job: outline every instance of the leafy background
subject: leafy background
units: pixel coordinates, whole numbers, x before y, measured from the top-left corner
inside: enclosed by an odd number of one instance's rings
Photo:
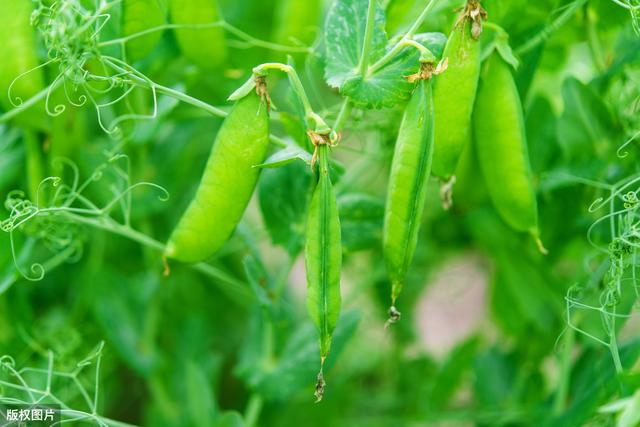
[[[315,110],[333,122],[346,95],[356,104],[337,148],[334,168],[344,238],[343,311],[328,364],[326,398],[321,404],[312,405],[313,386],[319,363],[316,332],[304,313],[305,276],[300,256],[311,173],[303,160],[263,169],[256,196],[234,236],[206,270],[175,264],[166,278],[157,249],[76,221],[36,221],[0,238],[0,353],[12,357],[0,359],[0,399],[28,400],[23,387],[11,387],[21,377],[34,388],[46,389],[46,375],[39,371],[16,371],[28,367],[56,372],[51,391],[71,408],[132,424],[155,426],[419,426],[523,426],[638,425],[640,413],[637,318],[617,322],[623,372],[616,373],[609,348],[568,326],[568,320],[598,338],[607,340],[601,313],[567,306],[565,296],[578,283],[581,301],[596,303],[605,286],[611,253],[599,251],[587,240],[588,227],[608,212],[588,208],[613,183],[638,174],[635,138],[640,130],[640,41],[628,10],[612,1],[482,1],[492,21],[505,29],[520,63],[516,76],[526,116],[530,155],[538,193],[542,238],[550,253],[542,257],[528,238],[508,230],[489,203],[471,153],[466,176],[460,172],[453,212],[441,210],[436,181],[432,181],[416,256],[402,299],[403,320],[385,331],[388,290],[380,246],[386,177],[399,121],[410,87],[401,77],[416,65],[417,53],[406,51],[366,82],[353,75],[360,40],[347,31],[363,29],[367,1],[305,2],[282,0],[218,0],[225,21],[256,38],[289,45],[312,44],[311,54],[281,52],[252,45],[228,33],[228,60],[212,69],[193,62],[180,53],[173,30],[163,31],[152,51],[131,64],[156,82],[226,109],[225,98],[248,78],[253,67],[265,61],[294,62]],[[114,153],[126,154],[129,167],[112,161],[94,178],[83,195],[101,206],[122,190],[122,175],[132,182],[152,182],[167,189],[171,199],[163,202],[153,188],[132,191],[127,221],[143,234],[164,242],[194,193],[221,118],[161,95],[156,118],[126,123],[124,135],[107,135],[97,124],[95,108],[70,106],[58,117],[48,117],[41,104],[0,125],[0,196],[35,187],[33,176],[59,176],[54,159],[64,156],[75,163],[86,180]],[[305,126],[286,79],[273,75],[268,82],[277,110],[272,116],[274,134],[287,137],[295,157],[308,160]],[[404,33],[426,5],[424,1],[392,0],[378,3],[372,62],[385,54],[388,40]],[[440,0],[420,28],[423,43],[438,53],[462,1]],[[102,40],[122,35],[121,3],[113,3]],[[128,98],[137,111],[150,111],[149,91],[133,91]],[[638,284],[633,280],[623,295],[620,309],[632,314]],[[30,278],[33,262],[47,267],[42,281],[27,281],[17,268]],[[283,19],[308,23],[296,34],[283,34]],[[95,415],[86,425],[120,425]],[[44,80],[51,84],[57,70],[44,67]],[[607,230],[592,235],[606,249]],[[81,390],[98,391],[97,403],[83,396]],[[107,113],[116,118],[127,111],[116,105]],[[36,35],[40,61],[44,61],[43,39]],[[161,22],[167,19],[165,3],[159,1]],[[484,43],[492,43],[495,33],[485,30]],[[635,275],[635,259],[625,261]],[[100,384],[94,380],[99,359]],[[60,89],[51,95],[65,101]]]

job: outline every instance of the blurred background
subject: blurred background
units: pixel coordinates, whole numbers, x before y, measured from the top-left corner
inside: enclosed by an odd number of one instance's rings
[[[164,277],[160,250],[194,194],[222,118],[193,104],[195,99],[228,111],[227,96],[250,77],[253,66],[269,61],[290,62],[297,70],[314,109],[333,123],[343,98],[325,82],[324,19],[333,2],[318,0],[203,0],[176,7],[169,1],[2,0],[0,67],[0,197],[6,201],[0,237],[0,356],[0,402],[30,401],[50,386],[46,401],[58,399],[80,419],[70,425],[227,426],[525,426],[640,425],[638,302],[635,247],[637,192],[640,120],[640,44],[637,1],[483,0],[491,21],[503,27],[520,62],[516,78],[526,117],[529,152],[538,194],[541,235],[550,255],[541,255],[529,237],[510,230],[492,207],[471,151],[461,163],[451,212],[441,209],[438,181],[432,180],[413,266],[401,299],[402,321],[385,330],[389,290],[380,244],[388,169],[404,104],[378,110],[354,108],[333,153],[344,248],[342,283],[343,309],[326,371],[327,387],[323,403],[313,405],[313,389],[319,365],[317,334],[305,311],[306,280],[301,252],[311,173],[302,161],[262,171],[256,194],[235,234],[216,258],[196,267],[172,262],[170,276]],[[267,81],[276,108],[271,115],[272,133],[309,150],[297,103],[286,78],[273,74]],[[427,4],[420,0],[383,0],[388,38],[403,34]],[[463,1],[438,0],[419,31],[449,34]],[[224,26],[193,29],[166,28],[125,43],[122,37],[179,20],[183,23],[224,22]],[[55,202],[71,195],[96,210],[95,216],[55,209]],[[613,283],[621,284],[615,302],[605,298]],[[143,181],[163,187],[170,196],[154,186],[129,187]],[[43,93],[28,109],[20,103]],[[193,97],[180,103],[176,92]],[[196,43],[198,31],[209,43]]]

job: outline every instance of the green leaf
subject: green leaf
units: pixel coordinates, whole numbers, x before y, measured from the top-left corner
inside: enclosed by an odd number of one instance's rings
[[[608,152],[612,145],[609,139],[609,131],[614,127],[611,116],[601,97],[590,87],[572,77],[565,80],[562,85],[562,95],[564,102],[564,112],[557,124],[557,137],[561,144],[566,158],[575,158],[587,160],[593,158],[595,154]]]
[[[363,46],[369,0],[336,0],[328,12],[325,28],[326,54],[326,63],[325,76],[328,83],[331,87],[341,88],[345,82],[356,74]],[[370,51],[370,61],[374,61],[384,54],[387,38],[385,31],[385,20],[384,13],[376,0],[375,20]]]
[[[270,169],[264,170],[259,181],[258,192],[260,207],[265,224],[274,244],[283,246],[292,255],[297,254],[301,249],[304,239],[305,212],[307,208],[311,178],[310,169],[300,162],[296,162],[276,169]]]
[[[307,321],[302,323],[292,335],[281,353],[277,363],[263,378],[258,387],[262,395],[274,400],[285,400],[298,391],[313,384],[320,366],[320,357],[318,351],[318,335],[314,325]],[[331,353],[325,366],[325,376],[331,382],[331,377],[327,373],[338,358],[344,347],[356,330],[360,319],[360,314],[353,311],[345,312],[340,318],[333,335]]]
[[[370,195],[358,193],[352,193],[339,196],[337,202],[340,215],[341,230],[343,250],[346,252],[353,252],[379,246],[381,240],[384,212],[384,201],[376,197]]]
[[[358,69],[361,54],[366,23],[368,0],[338,0],[333,5],[329,12],[325,29],[326,49],[326,64],[325,76],[329,85],[338,88],[343,95],[347,96],[358,106],[370,108],[391,107],[407,99],[414,85],[408,83],[405,77],[416,72],[419,68],[419,54],[416,49],[407,47],[385,65],[374,73],[363,77]],[[371,66],[396,44],[398,40],[393,40],[390,44],[384,30],[385,26],[384,13],[376,1],[375,22],[368,61]],[[437,57],[441,54],[446,38],[442,33],[426,33],[414,36],[414,39],[429,48]]]
[[[206,427],[210,426],[217,416],[218,409],[215,404],[216,400],[211,386],[208,381],[209,377],[200,366],[193,362],[187,362],[185,372],[186,397],[185,401],[188,402],[188,410],[190,418],[190,425],[196,427]]]
[[[281,150],[276,152],[267,158],[264,163],[255,166],[253,167],[266,168],[277,168],[293,162],[296,160],[300,160],[309,165],[311,165],[312,155],[297,145],[291,145]]]

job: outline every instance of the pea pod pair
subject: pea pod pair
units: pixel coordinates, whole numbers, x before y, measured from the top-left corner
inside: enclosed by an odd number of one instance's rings
[[[395,307],[396,300],[403,287],[407,271],[412,261],[418,238],[418,234],[426,197],[427,185],[431,170],[434,144],[434,110],[431,79],[422,79],[418,84],[410,99],[403,116],[395,147],[389,179],[384,221],[383,240],[383,250],[389,276],[392,284],[390,316],[390,323],[399,320],[400,314]]]
[[[269,138],[269,123],[267,107],[255,91],[239,100],[225,119],[217,135],[200,184],[193,199],[172,234],[166,247],[165,256],[185,262],[199,262],[215,254],[230,237],[243,214],[255,188],[260,170],[252,166],[262,163],[266,156]]]
[[[340,276],[342,259],[341,236],[341,231],[336,198],[330,178],[328,152],[329,148],[328,141],[316,146],[318,162],[318,178],[309,207],[306,229],[305,260],[308,287],[307,292],[307,306],[309,314],[319,332],[320,342],[321,367],[315,393],[318,402],[322,399],[325,385],[322,368],[331,347],[332,335],[337,323],[341,306],[340,283]]]
[[[536,197],[532,182],[532,176],[527,147],[525,125],[519,94],[509,66],[502,58],[498,52],[494,51],[484,64],[475,108],[474,119],[475,145],[477,156],[489,195],[496,209],[505,222],[515,230],[530,233],[538,245],[541,252],[547,253],[539,240],[538,214]]]
[[[448,63],[447,72],[437,79],[434,89],[435,128],[435,143],[433,161],[433,174],[445,181],[451,180],[462,152],[471,139],[471,118],[479,79],[481,62],[481,48],[479,40],[482,19],[486,19],[486,13],[477,0],[469,0],[454,27],[448,39],[442,56]],[[443,201],[446,209],[451,205],[451,194],[443,194]]]

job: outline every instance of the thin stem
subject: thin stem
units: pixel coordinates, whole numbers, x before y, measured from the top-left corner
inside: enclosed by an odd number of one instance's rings
[[[616,309],[614,306],[611,311],[613,315],[611,317],[610,322],[610,326],[611,330],[610,333],[609,346],[613,359],[617,375],[623,374],[623,369],[621,361],[618,347],[617,343],[617,339],[615,327],[616,317]]]
[[[353,108],[353,104],[349,98],[345,98],[342,105],[339,113],[334,124],[333,128],[336,132],[340,132],[346,123],[348,119]]]
[[[254,72],[259,73],[266,70],[275,69],[286,73],[290,79],[294,91],[298,96],[303,105],[305,115],[309,115],[313,113],[313,110],[305,90],[299,77],[295,69],[287,64],[272,62],[262,64],[254,68]]]
[[[154,239],[127,226],[120,224],[109,218],[90,218],[66,212],[65,215],[71,220],[116,234],[129,239],[160,252],[165,251],[165,244]],[[248,289],[245,283],[209,264],[202,262],[189,265],[194,269],[219,281],[220,288],[233,300],[242,306],[249,306],[255,296]]]
[[[365,77],[369,63],[369,59],[373,34],[374,22],[375,20],[376,0],[369,0],[368,7],[366,24],[364,37],[359,64],[359,74],[363,77]]]
[[[411,39],[420,26],[424,21],[428,13],[434,5],[436,0],[430,0],[416,20],[407,32],[398,43],[381,58],[372,65],[368,70],[368,75],[374,74],[378,70],[383,67],[395,57],[402,49],[405,41]]]
[[[225,21],[221,20],[215,22],[203,24],[164,24],[123,37],[113,39],[99,43],[97,47],[105,47],[124,44],[133,40],[155,32],[173,29],[203,29],[220,27],[246,42],[255,46],[277,51],[297,53],[308,53],[313,52],[311,48],[304,46],[293,46],[283,45],[262,40],[254,37]]]
[[[561,13],[558,17],[544,28],[536,35],[514,50],[517,55],[522,55],[527,53],[538,46],[540,44],[546,41],[551,35],[554,32],[567,22],[579,8],[586,4],[588,0],[577,0],[566,7],[565,11]]]
[[[199,99],[165,86],[161,85],[157,83],[148,81],[134,74],[130,73],[125,69],[110,61],[109,65],[119,72],[127,74],[130,83],[139,87],[147,88],[151,87],[160,93],[170,96],[183,102],[192,105],[218,117],[225,118],[229,113],[217,107],[211,105]],[[270,134],[269,139],[272,143],[284,147],[288,144],[281,138],[274,135]]]

